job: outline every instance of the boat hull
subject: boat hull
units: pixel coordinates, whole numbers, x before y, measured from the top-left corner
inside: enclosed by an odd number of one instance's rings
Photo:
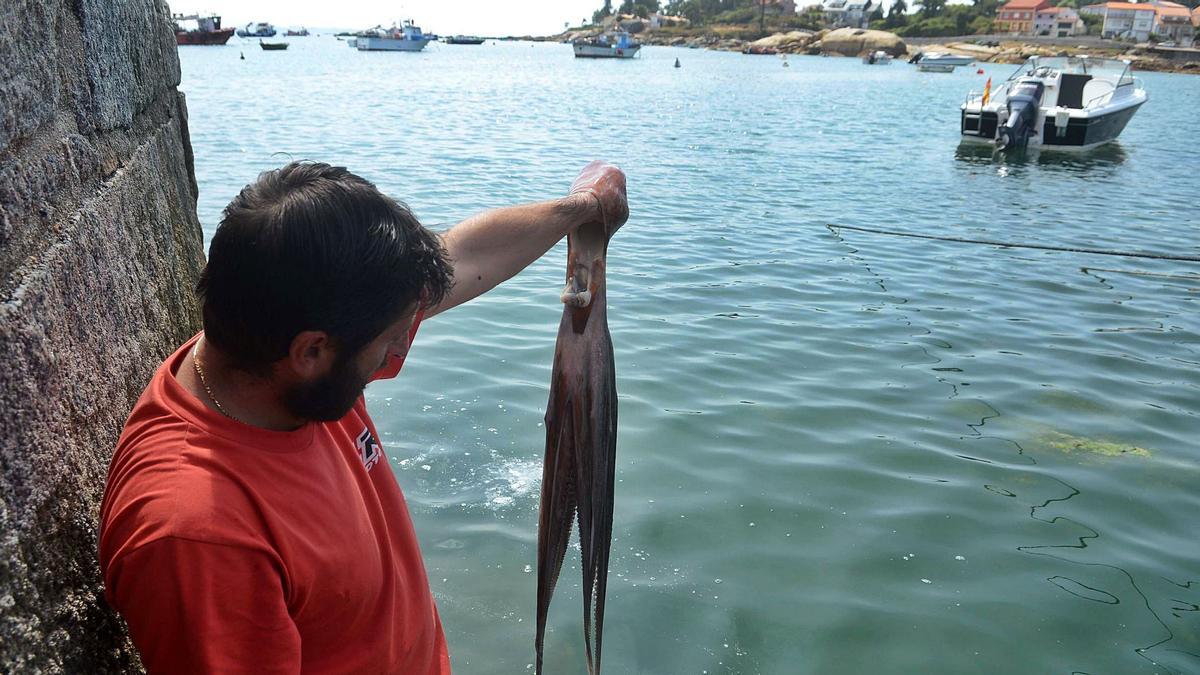
[[[1144,99],[1131,105],[1098,115],[1069,118],[1065,127],[1058,127],[1052,116],[1046,115],[1041,127],[1041,133],[1030,138],[1030,147],[1064,150],[1089,150],[1116,139],[1143,103]],[[987,111],[976,113],[963,108],[960,114],[960,131],[964,140],[994,144],[998,123],[998,113]]]
[[[917,61],[917,65],[935,65],[958,66],[965,66],[975,62],[975,58],[971,57],[952,55],[939,55],[931,57],[923,57]]]
[[[238,30],[236,33],[238,37],[246,38],[265,37],[274,37],[278,32],[274,29],[267,31],[250,32],[243,30]]]
[[[177,45],[225,45],[234,33],[234,28],[229,28],[216,31],[179,31],[175,32]]]
[[[357,37],[354,46],[360,51],[388,51],[419,52],[429,43],[429,39],[416,40],[372,37]]]
[[[640,45],[636,45],[628,47],[619,47],[615,45],[604,46],[598,45],[589,45],[575,43],[573,47],[575,57],[580,58],[624,58],[626,59],[635,57],[640,49]]]

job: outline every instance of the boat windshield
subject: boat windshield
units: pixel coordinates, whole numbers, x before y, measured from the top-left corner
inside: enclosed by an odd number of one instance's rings
[[[1101,58],[1080,55],[1076,56],[1042,57],[1036,56],[1030,58],[1007,79],[1012,80],[1026,76],[1045,76],[1053,72],[1072,74],[1086,74],[1095,77],[1111,78],[1117,81],[1117,86],[1132,84],[1133,80],[1129,62],[1121,60]]]

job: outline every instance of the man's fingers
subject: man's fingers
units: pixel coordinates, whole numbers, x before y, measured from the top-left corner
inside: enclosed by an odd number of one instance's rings
[[[628,210],[626,194],[626,178],[622,170],[613,165],[596,159],[585,166],[571,187],[571,193],[590,192],[597,198],[605,225],[611,233],[625,222],[628,216]]]

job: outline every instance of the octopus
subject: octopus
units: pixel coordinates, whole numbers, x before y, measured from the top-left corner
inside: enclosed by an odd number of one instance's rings
[[[617,430],[617,402],[613,348],[607,323],[605,293],[606,253],[610,237],[627,217],[627,208],[623,214],[608,214],[598,222],[583,225],[568,235],[567,282],[560,298],[564,305],[553,362],[549,400],[545,417],[546,439],[539,521],[537,560],[536,674],[542,672],[543,650],[548,610],[569,542],[573,520],[577,519],[582,561],[584,635],[589,674],[600,673],[604,612],[614,508],[614,476]]]

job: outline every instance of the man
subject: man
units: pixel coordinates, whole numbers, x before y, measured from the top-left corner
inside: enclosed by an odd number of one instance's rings
[[[448,652],[407,508],[365,407],[362,391],[369,380],[396,376],[421,322],[481,294],[524,269],[568,233],[584,223],[601,222],[611,231],[627,218],[624,175],[618,168],[595,161],[583,170],[566,198],[487,212],[464,221],[440,237],[423,228],[407,209],[346,169],[300,162],[261,175],[226,207],[197,290],[202,301],[204,328],[163,363],[130,415],[111,462],[101,515],[100,557],[108,601],[124,618],[149,673],[450,673]]]

